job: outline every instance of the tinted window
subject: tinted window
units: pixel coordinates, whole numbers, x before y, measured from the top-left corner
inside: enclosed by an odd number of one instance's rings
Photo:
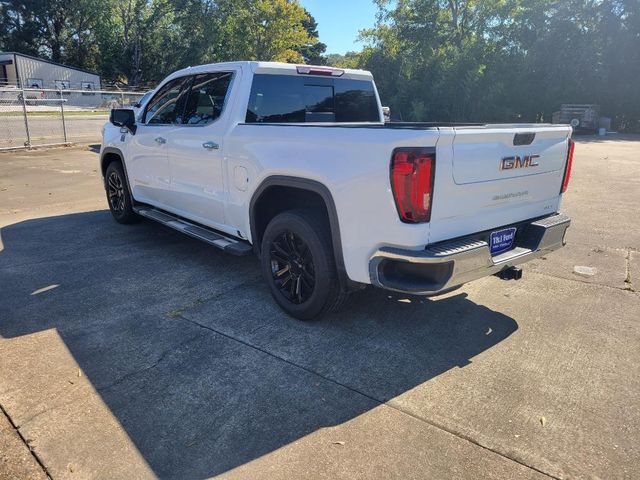
[[[254,77],[246,119],[247,123],[293,123],[316,122],[380,122],[378,107],[372,82],[368,81],[331,78],[284,75],[269,75],[259,74]]]
[[[305,117],[305,122],[320,122],[324,121],[331,122],[335,122],[334,87],[331,85],[323,85],[305,84],[302,89],[304,97]]]
[[[181,123],[182,119],[181,115],[184,108],[184,103],[190,82],[193,77],[182,77],[173,80],[164,85],[148,103],[145,110],[145,123],[154,124],[170,124]]]
[[[141,106],[145,106],[144,105],[151,95],[152,95],[153,91],[148,91],[139,99],[137,103]]]
[[[380,122],[380,116],[376,97],[372,82],[368,81],[350,80],[347,79],[343,80],[335,80],[335,87],[336,122],[360,122],[367,121]]]
[[[205,125],[214,121],[221,115],[223,109],[226,96],[232,77],[232,73],[228,72],[221,72],[219,73],[203,74],[195,76],[191,88],[191,92],[187,101],[184,116],[184,123],[189,124]]]

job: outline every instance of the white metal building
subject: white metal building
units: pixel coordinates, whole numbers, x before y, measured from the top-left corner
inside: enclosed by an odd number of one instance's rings
[[[95,106],[101,102],[100,96],[90,93],[101,89],[101,80],[99,75],[85,70],[14,52],[0,52],[0,86],[28,89],[49,90],[68,90],[63,95],[69,105],[84,106]],[[28,98],[37,95],[32,92],[24,95]],[[43,93],[39,96],[50,96]]]
[[[101,84],[100,76],[94,73],[77,68],[56,63],[46,60],[14,52],[0,52],[0,86],[8,85],[24,88],[90,90],[100,90]]]

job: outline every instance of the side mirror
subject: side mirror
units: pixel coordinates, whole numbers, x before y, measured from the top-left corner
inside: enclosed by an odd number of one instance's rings
[[[135,121],[135,112],[131,109],[112,109],[110,115],[110,123],[116,126],[121,127],[127,128],[132,134],[135,134],[137,127]]]

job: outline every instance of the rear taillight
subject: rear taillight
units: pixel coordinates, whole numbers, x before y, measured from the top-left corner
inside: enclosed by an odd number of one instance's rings
[[[402,221],[408,223],[421,223],[430,221],[433,192],[433,182],[435,170],[435,155],[433,151],[420,148],[399,148],[393,151],[391,166],[391,182],[397,210]]]
[[[575,143],[572,139],[568,139],[568,151],[564,174],[561,191],[560,193],[565,193],[568,187],[569,182],[571,174],[573,158],[574,154]]]

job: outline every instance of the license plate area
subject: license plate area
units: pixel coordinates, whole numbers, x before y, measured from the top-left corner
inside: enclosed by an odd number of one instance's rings
[[[492,256],[494,256],[505,252],[513,248],[515,238],[517,229],[515,227],[511,227],[491,232],[490,237],[490,252]]]

